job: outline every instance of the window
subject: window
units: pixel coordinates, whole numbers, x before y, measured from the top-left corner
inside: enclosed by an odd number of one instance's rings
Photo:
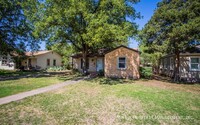
[[[165,58],[163,63],[164,65],[164,69],[167,69],[167,65],[168,67],[167,62],[167,58]]]
[[[5,55],[2,59],[2,66],[6,66],[8,62],[7,59],[7,57]]]
[[[200,58],[190,58],[190,70],[196,71],[200,71]]]
[[[126,67],[126,58],[124,57],[119,57],[118,60],[118,69],[125,69]]]
[[[47,59],[47,66],[50,66],[50,59]]]
[[[86,62],[86,68],[89,69],[89,59],[87,57]],[[83,67],[83,59],[81,59],[81,70]]]
[[[54,59],[53,62],[53,66],[56,66],[56,59]]]

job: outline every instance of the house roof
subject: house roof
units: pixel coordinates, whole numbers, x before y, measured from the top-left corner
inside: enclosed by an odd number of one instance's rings
[[[196,45],[196,46],[189,48],[188,48],[183,52],[181,53],[200,53],[200,45]]]
[[[109,53],[119,48],[123,47],[132,51],[140,53],[139,52],[139,51],[135,49],[127,47],[128,46],[121,45],[113,49],[111,49],[111,50],[106,52],[105,54]]]
[[[44,54],[51,52],[53,51],[50,50],[43,50],[43,51],[29,52],[25,52],[25,55],[28,56],[36,56]]]
[[[196,46],[188,48],[184,51],[180,53],[180,56],[188,56],[192,55],[190,56],[200,55],[200,45],[196,45]],[[167,55],[166,55],[160,58],[164,58],[174,56],[174,54],[169,54]]]
[[[103,57],[104,56],[104,52],[103,54],[97,53],[90,53],[86,56],[89,57]],[[82,53],[76,53],[78,54],[74,54],[70,57],[76,58],[79,58],[83,56]]]
[[[121,47],[122,47],[126,48],[135,52],[140,52],[138,50],[124,46],[125,45],[121,45],[117,47],[109,50],[107,49],[99,49],[97,53],[90,53],[86,56],[89,57],[102,57],[106,54],[115,50]],[[76,53],[78,54],[74,54],[70,57],[77,58],[78,58],[82,57],[82,53]]]

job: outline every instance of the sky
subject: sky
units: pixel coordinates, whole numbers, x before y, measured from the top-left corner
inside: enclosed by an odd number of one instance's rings
[[[144,26],[150,19],[153,14],[155,9],[156,9],[157,3],[161,1],[162,0],[140,0],[140,2],[135,5],[135,8],[137,12],[141,12],[140,13],[143,18],[140,19],[136,19],[135,21],[139,26],[139,30],[141,30]],[[138,42],[136,40],[132,39],[130,39],[129,42],[129,47],[134,48],[138,48]]]
[[[136,19],[135,21],[139,26],[139,30],[141,30],[144,26],[150,19],[153,14],[155,9],[156,9],[157,3],[161,1],[162,0],[140,0],[140,2],[135,5],[134,6],[137,12],[141,12],[140,13],[143,18],[139,19]],[[130,39],[129,42],[129,47],[134,48],[138,48],[138,42],[136,40],[132,39]],[[42,42],[40,45],[41,49],[40,47],[41,50],[45,50],[45,42]]]

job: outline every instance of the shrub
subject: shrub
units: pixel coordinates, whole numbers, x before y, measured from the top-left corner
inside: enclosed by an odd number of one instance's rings
[[[72,69],[72,74],[74,74],[80,76],[83,74],[77,69]]]
[[[104,76],[104,71],[103,70],[99,70],[98,73],[99,76]]]
[[[65,68],[60,66],[52,66],[54,67],[50,67],[46,70],[49,71],[60,71],[65,70]]]
[[[151,79],[152,77],[152,67],[140,67],[140,74],[141,78],[147,79]]]

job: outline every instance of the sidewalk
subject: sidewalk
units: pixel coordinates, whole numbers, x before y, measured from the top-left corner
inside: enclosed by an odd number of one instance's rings
[[[17,101],[25,98],[28,97],[43,93],[54,90],[61,88],[68,85],[73,84],[80,82],[83,78],[81,78],[79,79],[71,80],[61,83],[45,87],[29,91],[20,93],[18,94],[13,95],[1,98],[0,99],[0,105],[9,103],[13,101]]]

